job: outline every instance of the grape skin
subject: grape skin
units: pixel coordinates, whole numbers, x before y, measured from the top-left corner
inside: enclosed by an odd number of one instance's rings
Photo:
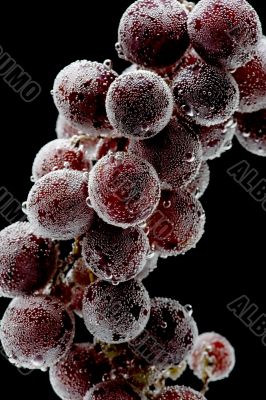
[[[192,389],[193,388],[182,386],[171,386],[173,387],[168,387],[163,390],[161,394],[157,397],[156,396],[156,400],[206,400],[206,399],[203,394]]]
[[[97,384],[93,388],[89,390],[83,400],[142,400],[132,389],[127,383],[118,381],[111,381],[109,382],[105,382]]]

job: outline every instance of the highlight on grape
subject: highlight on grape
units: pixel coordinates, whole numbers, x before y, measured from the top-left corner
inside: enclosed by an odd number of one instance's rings
[[[262,157],[266,156],[266,115],[265,102],[266,50],[259,17],[246,0],[201,0],[196,4],[183,0],[137,0],[123,13],[118,29],[118,41],[115,45],[119,57],[126,61],[124,71],[118,75],[109,59],[103,62],[78,60],[65,67],[55,78],[52,95],[59,113],[56,125],[57,137],[40,149],[33,163],[31,180],[33,185],[22,208],[28,220],[14,223],[0,232],[0,295],[11,299],[0,323],[0,341],[7,358],[18,368],[48,371],[52,389],[63,400],[204,400],[210,383],[228,377],[235,366],[235,349],[224,336],[215,332],[199,332],[191,305],[181,305],[178,300],[164,297],[151,298],[144,284],[163,258],[185,254],[197,246],[204,233],[206,216],[200,200],[209,185],[211,161],[230,149],[234,136],[247,151]],[[178,384],[178,379],[188,367],[201,382],[202,390],[198,391]],[[94,339],[79,344],[74,338],[81,321]]]

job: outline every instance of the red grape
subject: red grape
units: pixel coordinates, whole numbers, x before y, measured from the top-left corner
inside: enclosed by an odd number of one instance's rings
[[[37,154],[33,163],[32,171],[33,179],[36,181],[43,176],[48,173],[54,170],[68,168],[81,171],[84,170],[86,171],[91,169],[92,165],[91,162],[86,155],[86,152],[82,145],[75,145],[75,143],[68,139],[56,139],[43,146]]]
[[[182,362],[187,357],[193,346],[198,333],[197,326],[193,318],[178,301],[166,298],[155,298],[151,300],[151,307],[150,318],[144,332],[130,342],[130,346],[137,355],[143,357],[147,362],[164,369],[167,365],[178,364]]]
[[[102,279],[115,283],[126,281],[135,277],[143,268],[145,264],[146,258],[149,248],[149,242],[143,230],[138,227],[131,227],[124,229],[107,224],[95,217],[94,222],[84,238],[82,244],[82,253],[87,264],[96,276]]]
[[[63,400],[83,400],[83,398],[89,389],[101,381],[104,374],[109,372],[110,368],[108,360],[102,353],[98,352],[92,344],[88,343],[77,343],[72,345],[72,346],[65,356],[59,360],[56,364],[51,367],[49,372],[51,384],[56,394]]]
[[[236,71],[233,75],[239,87],[240,93],[240,98],[239,111],[243,113],[249,113],[257,111],[266,108],[266,38],[265,35],[259,43],[257,50],[253,59],[243,66],[236,70]]]
[[[235,118],[237,122],[236,136],[240,144],[248,151],[256,155],[266,157],[266,109],[265,109],[252,113],[241,114],[239,113],[235,114]]]
[[[84,400],[141,400],[140,398],[132,389],[127,383],[118,381],[110,381],[106,382],[100,383],[91,388],[88,392],[84,398]]]
[[[190,116],[198,124],[206,126],[210,126],[219,124],[229,119],[237,109],[239,104],[239,90],[236,82],[231,74],[200,61],[179,71],[173,82],[173,92],[175,101],[180,111]]]
[[[233,348],[226,338],[214,332],[208,332],[198,336],[192,352],[189,359],[189,364],[195,375],[202,380],[215,381],[223,379],[227,377],[235,366],[235,353]]]
[[[198,199],[203,195],[209,184],[210,178],[210,170],[208,165],[207,162],[203,162],[201,165],[198,175],[194,178],[194,180],[187,185],[185,189],[194,196]]]
[[[32,369],[44,369],[51,366],[61,358],[67,352],[71,345],[74,334],[74,319],[73,314],[68,311],[61,302],[54,298],[45,296],[38,296],[36,297],[17,297],[11,301],[5,312],[1,322],[0,333],[0,337],[4,350],[10,361],[21,367]]]
[[[147,220],[148,232],[148,236],[150,241],[151,247],[155,249],[165,256],[171,256],[181,254],[183,254],[192,248],[194,248],[202,236],[204,231],[205,219],[205,214],[200,202],[189,193],[184,190],[175,192],[171,191],[163,191],[161,197],[160,203],[152,216]]]
[[[99,160],[90,172],[89,179],[89,196],[92,206],[99,216],[107,223],[125,228],[139,224],[146,220],[152,213],[158,204],[160,196],[160,183],[157,175],[154,169],[148,162],[137,157],[135,155],[122,152],[118,152],[115,154],[109,154]]]
[[[28,196],[27,205],[27,214],[29,220],[38,233],[42,236],[60,240],[67,240],[72,239],[84,233],[89,228],[94,212],[86,203],[87,193],[88,187],[86,174],[79,171],[64,169],[48,173],[37,181],[32,188]]]
[[[121,56],[134,63],[148,67],[157,68],[165,67],[175,63],[183,55],[189,44],[189,40],[187,30],[187,14],[180,4],[175,0],[139,0],[135,2],[126,10],[121,19],[118,31],[118,40],[117,49]]]
[[[202,146],[203,152],[203,160],[211,160],[221,156],[221,154],[232,147],[232,140],[234,135],[236,131],[236,125],[232,117],[227,122],[220,124],[208,127],[199,125],[194,129],[197,129],[200,141]]]
[[[110,85],[118,75],[106,65],[85,60],[74,62],[67,66],[59,72],[55,80],[53,90],[53,95],[55,104],[60,114],[72,125],[83,132],[91,135],[112,134],[112,129],[109,123],[106,115],[105,104],[106,94]]]
[[[26,294],[30,294],[44,287],[55,272],[57,264],[57,251],[55,246],[51,240],[38,237],[28,222],[17,222],[0,231],[0,295],[7,297],[13,297]]]
[[[196,176],[199,170],[202,156],[202,149],[198,137],[188,123],[181,118],[173,117],[170,122],[159,134],[152,138],[142,141],[131,141],[129,147],[129,151],[146,160],[155,168],[163,187],[178,189],[186,184]]]
[[[189,387],[179,386],[171,386],[173,387],[168,387],[163,390],[161,394],[157,396],[155,400],[206,400],[206,399],[202,393],[196,391]]]
[[[171,117],[173,110],[173,96],[168,86],[160,76],[152,72],[140,70],[135,72],[123,74],[112,83],[108,91],[106,99],[106,105],[107,115],[110,122],[117,132],[126,137],[133,138],[143,139],[154,136],[164,128],[168,123]]]
[[[192,45],[202,58],[204,58],[207,62],[223,66],[228,69],[234,69],[243,65],[250,60],[262,35],[262,30],[260,21],[256,12],[248,2],[244,0],[200,0],[188,17],[188,31],[190,39]]]
[[[85,324],[88,330],[97,338],[107,343],[122,343],[134,338],[141,333],[148,321],[150,309],[150,301],[148,293],[140,281],[131,280],[117,285],[113,285],[105,281],[96,281],[87,288],[84,295],[83,304],[83,315]]]

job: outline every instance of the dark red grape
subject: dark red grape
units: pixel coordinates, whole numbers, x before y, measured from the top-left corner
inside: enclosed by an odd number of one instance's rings
[[[189,44],[189,40],[187,32],[187,14],[180,4],[175,0],[137,0],[126,10],[121,19],[118,31],[118,41],[117,48],[119,55],[134,63],[148,67],[157,68],[165,67],[174,64],[183,55]]]
[[[59,360],[56,364],[51,367],[49,372],[50,378],[50,382],[56,394],[63,400],[83,400],[84,397],[88,390],[101,381],[104,374],[110,372],[110,366],[107,358],[102,353],[97,351],[95,347],[89,343],[77,343],[72,345],[72,346],[65,356]]]
[[[208,127],[199,125],[195,128],[198,133],[199,139],[201,143],[203,151],[203,160],[211,160],[221,156],[225,151],[229,150],[232,146],[232,140],[235,134],[236,130],[236,124],[231,117],[227,122],[220,124]]]
[[[166,256],[170,256],[182,254],[195,247],[196,245],[203,235],[205,222],[205,214],[201,204],[197,199],[185,190],[180,190],[175,192],[171,191],[162,191],[161,199],[157,208],[151,217],[147,220],[148,236],[150,241],[151,247],[160,252],[161,255]]]
[[[191,351],[198,333],[197,326],[193,318],[179,302],[175,300],[164,298],[155,298],[151,300],[151,309],[150,318],[144,331],[136,338],[130,342],[130,347],[137,355],[142,357],[149,363],[164,369],[168,365],[177,364],[181,363],[188,355]]]
[[[106,382],[100,383],[96,385],[91,389],[88,392],[84,398],[84,400],[142,400],[132,389],[127,383],[118,381],[110,381]]]
[[[36,231],[42,236],[60,240],[70,240],[84,233],[90,226],[94,212],[88,206],[86,202],[88,188],[87,175],[79,171],[65,169],[60,170],[48,173],[37,181],[32,188],[28,196],[27,203],[27,214],[30,222]]]
[[[266,108],[266,39],[265,35],[261,41],[260,41],[255,54],[254,58],[246,64],[238,69],[236,71],[233,75],[239,87],[240,93],[240,98],[239,111],[243,113],[249,113],[257,111]]]
[[[202,393],[196,391],[189,387],[179,386],[171,386],[173,387],[168,387],[163,390],[161,394],[157,396],[155,400],[206,400],[206,399]]]
[[[209,184],[210,178],[210,170],[208,165],[207,162],[203,162],[201,165],[200,169],[197,176],[195,177],[193,181],[188,184],[185,188],[185,190],[192,194],[194,196],[198,199],[204,194]]]
[[[160,76],[152,72],[140,70],[135,72],[123,74],[112,83],[108,91],[106,99],[106,105],[107,115],[111,124],[117,132],[126,137],[132,138],[145,139],[154,136],[164,128],[168,123],[171,117],[173,110],[173,96],[168,86]]]
[[[99,160],[89,174],[89,196],[92,206],[99,216],[107,223],[125,228],[139,224],[146,220],[152,213],[158,204],[160,196],[160,182],[155,170],[148,162],[137,157],[135,155],[122,152],[118,152],[115,154],[109,154]]]
[[[198,378],[204,381],[215,381],[227,378],[235,365],[235,353],[233,348],[226,338],[214,332],[207,332],[209,333],[204,333],[198,336],[192,352],[189,358],[189,365],[190,367]]]
[[[56,247],[52,241],[48,239],[44,239],[37,236],[31,226],[28,222],[17,222],[0,231],[0,296],[13,297],[26,294],[31,294],[35,291],[44,287],[55,272],[57,264],[57,251]]]
[[[37,154],[34,160],[32,170],[32,175],[34,180],[36,181],[43,176],[50,172],[55,170],[67,168],[75,170],[84,171],[90,170],[92,166],[91,162],[87,156],[86,151],[83,146],[75,143],[68,139],[56,139],[43,146]]]
[[[196,134],[190,126],[184,119],[173,117],[170,122],[159,134],[152,138],[142,141],[131,141],[128,150],[148,161],[155,169],[161,182],[162,186],[174,189],[179,189],[193,179],[198,173],[202,157],[202,149],[198,138]]]
[[[256,12],[250,4],[244,0],[200,0],[188,17],[188,31],[191,43],[200,56],[208,62],[225,67],[232,70],[241,66],[251,59],[258,43],[262,35],[262,30],[260,21]]]
[[[226,121],[230,118],[237,109],[239,104],[239,91],[237,83],[231,74],[200,61],[194,64],[185,68],[181,69],[175,78],[172,85],[175,102],[180,111],[189,116],[197,123],[201,125],[208,126],[216,125]]]
[[[149,242],[143,230],[138,227],[131,227],[124,229],[107,224],[95,217],[94,222],[84,238],[82,244],[82,254],[88,266],[93,272],[97,276],[101,279],[110,281],[112,283],[116,283],[126,281],[135,277],[143,268],[145,264],[147,254],[149,250]]]
[[[235,118],[237,122],[236,136],[240,144],[248,151],[256,155],[266,157],[266,109],[265,109],[252,113],[241,114],[239,113],[235,114]]]
[[[106,65],[85,60],[74,62],[67,66],[59,72],[55,80],[53,90],[53,96],[55,104],[60,114],[72,125],[83,132],[92,135],[112,134],[112,129],[108,121],[105,108],[105,101],[107,92],[110,85],[118,75]]]
[[[55,363],[66,354],[72,343],[74,332],[74,319],[73,314],[68,311],[60,301],[54,298],[45,296],[38,296],[34,297],[17,297],[11,301],[5,312],[1,322],[0,333],[0,337],[4,350],[10,361],[20,367],[32,369],[45,369]]]
[[[131,280],[117,285],[113,285],[105,281],[96,281],[87,288],[84,295],[83,304],[83,315],[85,324],[90,333],[99,339],[107,343],[122,343],[134,338],[143,331],[149,318],[150,306],[150,299],[147,291],[141,282],[135,280]]]

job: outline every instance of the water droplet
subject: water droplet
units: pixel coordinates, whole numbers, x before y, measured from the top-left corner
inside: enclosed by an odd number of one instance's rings
[[[70,167],[70,163],[66,161],[65,161],[63,165],[65,166],[63,167],[68,169]]]
[[[182,105],[181,107],[185,114],[191,117],[195,116],[194,115],[194,112],[192,108],[189,105],[185,104],[186,105]]]
[[[33,366],[38,367],[36,368],[40,368],[43,364],[43,360],[44,361],[42,356],[36,356],[31,362]]]
[[[167,200],[163,202],[163,206],[164,208],[168,208],[171,207],[171,201],[169,200]]]
[[[194,161],[195,161],[195,157],[194,154],[190,153],[187,153],[186,156],[186,161],[190,163]]]
[[[53,97],[54,92],[52,89],[50,92],[50,93]]]
[[[35,179],[33,175],[30,177],[30,181],[34,183],[35,183]]]
[[[151,259],[155,256],[155,252],[153,251],[149,251],[147,255],[148,260],[149,259]]]
[[[22,204],[22,209],[23,213],[27,215],[28,211],[27,209],[28,207],[27,201],[24,201]]]
[[[89,174],[87,171],[83,173],[83,178],[84,180],[88,180],[89,178]]]
[[[93,208],[89,197],[86,198],[86,203],[89,208]]]
[[[164,329],[168,328],[167,327],[167,322],[164,321],[161,323],[161,327]]]
[[[113,68],[113,64],[112,60],[108,59],[106,59],[103,63],[104,67],[108,70],[111,70]]]
[[[190,316],[192,316],[193,312],[193,308],[192,305],[188,304],[186,305],[184,306],[186,307],[184,307],[186,311],[189,315]]]
[[[123,163],[124,159],[124,153],[119,153],[115,154],[115,160],[117,165],[121,165]]]

